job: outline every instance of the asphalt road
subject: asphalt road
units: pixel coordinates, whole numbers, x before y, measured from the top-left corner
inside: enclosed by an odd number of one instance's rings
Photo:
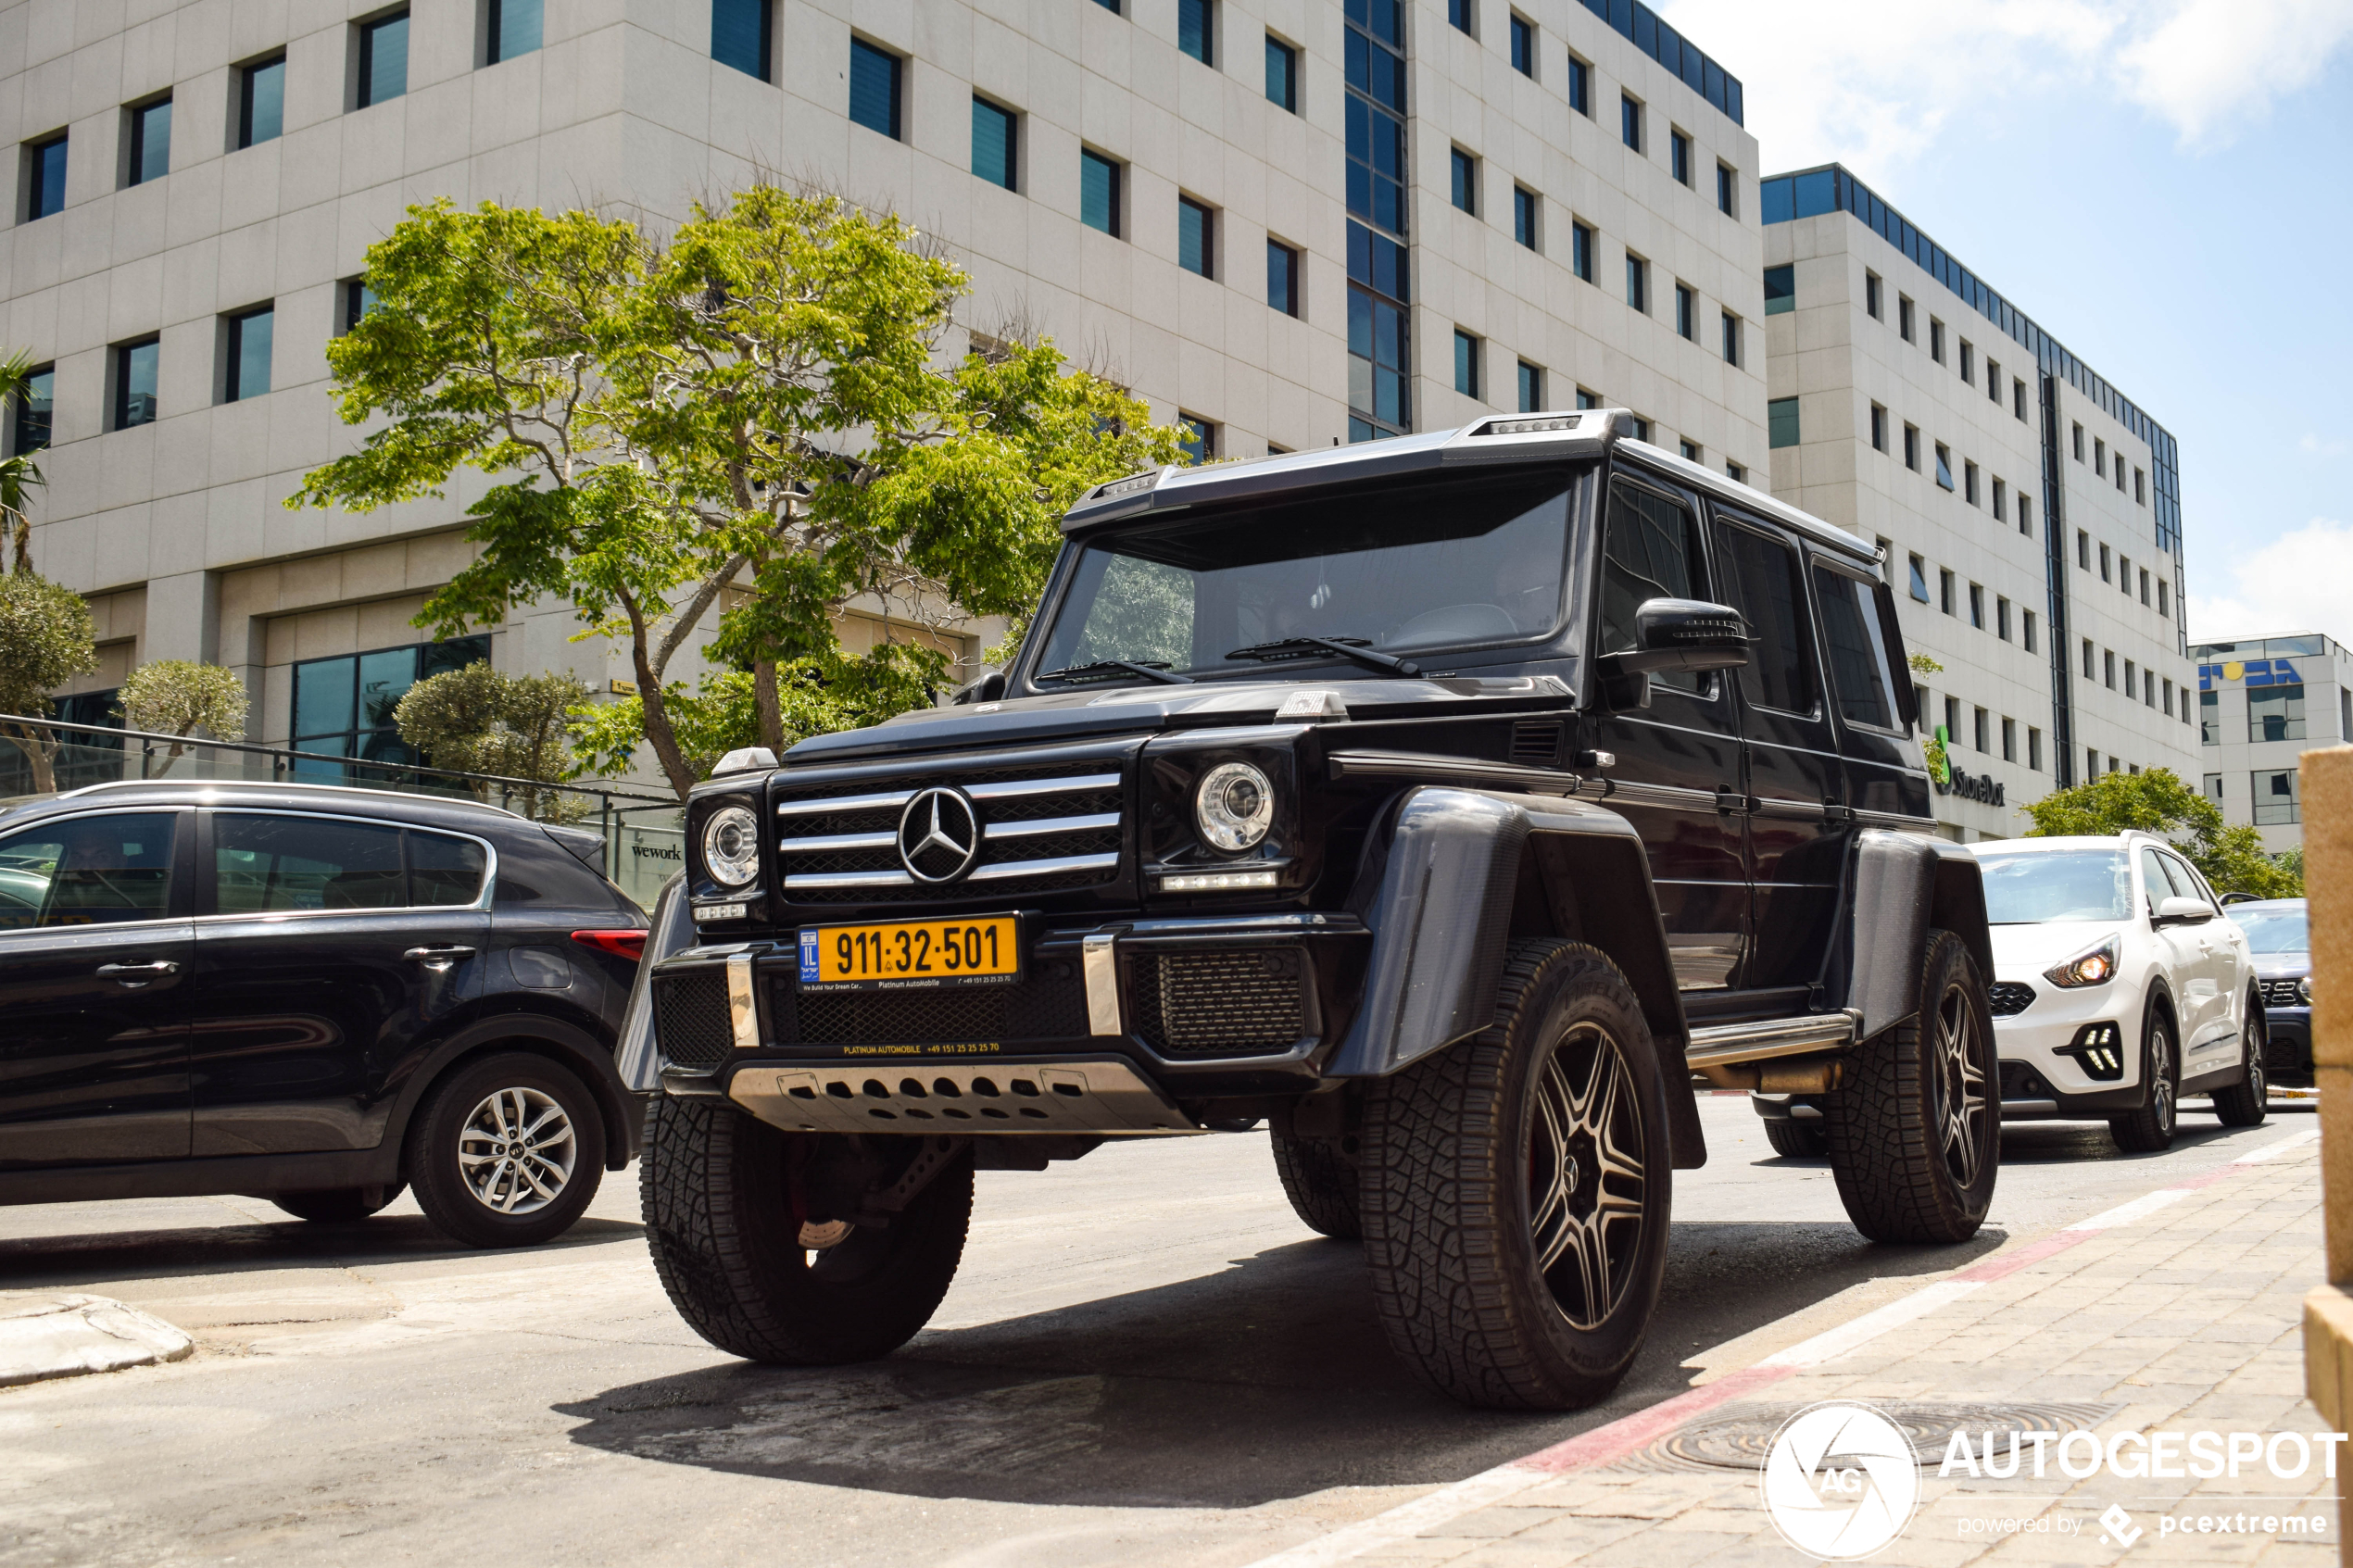
[[[2122,1156],[2097,1125],[2011,1126],[1992,1221],[1970,1247],[1919,1249],[1867,1244],[1847,1226],[1826,1167],[1775,1158],[1743,1099],[1704,1098],[1710,1164],[1678,1175],[1666,1303],[1642,1360],[1610,1403],[1565,1418],[1466,1411],[1418,1389],[1392,1363],[1374,1317],[1356,1246],[1316,1238],[1289,1212],[1262,1133],[1110,1149],[1043,1174],[984,1173],[962,1274],[929,1330],[887,1363],[817,1372],[755,1368],[711,1350],[674,1317],[652,1275],[636,1223],[634,1174],[610,1177],[585,1221],[560,1243],[528,1252],[473,1254],[442,1241],[407,1198],[365,1225],[311,1226],[255,1199],[186,1199],[0,1209],[0,1290],[80,1289],[140,1305],[196,1336],[199,1353],[182,1363],[0,1391],[0,1565],[97,1562],[788,1562],[890,1565],[1239,1564],[1739,1368],[2014,1239],[2031,1237],[2221,1161],[2309,1119],[2306,1106],[2278,1107],[2270,1125],[2232,1132],[2197,1106],[2166,1155]]]

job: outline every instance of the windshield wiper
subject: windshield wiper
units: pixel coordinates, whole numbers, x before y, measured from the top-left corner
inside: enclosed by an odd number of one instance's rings
[[[1039,674],[1036,679],[1080,682],[1120,678],[1124,675],[1138,676],[1166,684],[1193,684],[1192,677],[1173,671],[1165,661],[1139,662],[1116,659],[1106,659],[1063,668]]]
[[[1248,659],[1269,662],[1311,657],[1319,652],[1338,655],[1377,671],[1409,676],[1419,675],[1419,665],[1372,649],[1367,639],[1299,635],[1254,645],[1227,653],[1227,659]]]

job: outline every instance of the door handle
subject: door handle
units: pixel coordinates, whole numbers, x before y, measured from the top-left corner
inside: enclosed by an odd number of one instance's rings
[[[96,975],[132,988],[143,986],[156,980],[176,974],[181,967],[176,961],[158,960],[144,964],[129,964],[110,963],[99,966],[95,972]]]
[[[476,949],[468,946],[449,945],[411,947],[403,954],[405,959],[422,963],[429,970],[438,972],[446,972],[459,960],[472,955]]]

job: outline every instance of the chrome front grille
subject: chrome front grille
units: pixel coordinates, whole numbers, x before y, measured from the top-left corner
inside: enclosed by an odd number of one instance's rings
[[[1117,877],[1123,833],[1122,775],[1117,759],[1097,758],[937,773],[879,790],[871,780],[796,787],[788,776],[777,782],[774,804],[785,897],[794,904],[895,902],[959,897],[967,886],[1028,893],[1092,886]],[[899,841],[902,816],[915,795],[939,785],[952,786],[970,801],[979,839],[970,870],[946,881],[926,880],[937,871],[920,854],[926,879],[911,873]]]
[[[2297,993],[2298,980],[2295,978],[2280,978],[2261,981],[2262,998],[2266,1007],[2291,1008],[2308,1006]]]

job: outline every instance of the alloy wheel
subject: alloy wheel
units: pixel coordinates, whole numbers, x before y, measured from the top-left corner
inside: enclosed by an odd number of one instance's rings
[[[2150,1103],[2158,1126],[2168,1135],[2171,1134],[2176,1119],[2175,1093],[2172,1076],[2171,1042],[2168,1032],[2160,1025],[2152,1033],[2149,1055],[2150,1086]]]
[[[2266,1104],[2268,1098],[2268,1085],[2266,1066],[2269,1041],[2255,1029],[2246,1032],[2246,1080],[2251,1088],[2253,1103],[2259,1108]]]
[[[1935,1115],[1941,1156],[1955,1182],[1964,1189],[1972,1185],[1979,1173],[1982,1148],[1982,1134],[1991,1112],[1986,1080],[1976,1050],[1978,1022],[1963,986],[1952,985],[1942,997],[1935,1015]]]
[[[1598,1329],[1624,1299],[1634,1282],[1648,1184],[1642,1126],[1631,1072],[1618,1045],[1604,1029],[1580,1022],[1559,1044],[1543,1065],[1536,1087],[1529,1155],[1529,1211],[1537,1271],[1569,1323],[1579,1330]]]
[[[579,1148],[569,1115],[559,1101],[537,1088],[516,1086],[496,1090],[480,1101],[468,1116],[459,1135],[459,1162],[468,1187],[484,1206],[500,1214],[520,1215],[535,1212],[559,1199],[572,1177]]]

